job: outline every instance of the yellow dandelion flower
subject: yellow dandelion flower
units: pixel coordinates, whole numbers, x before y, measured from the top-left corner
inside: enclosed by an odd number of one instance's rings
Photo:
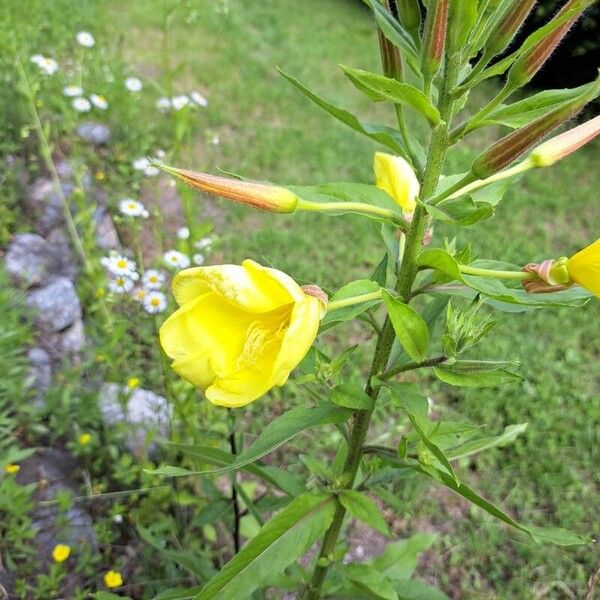
[[[4,467],[5,472],[8,474],[15,474],[20,470],[20,466],[17,464],[7,463]]]
[[[83,446],[84,446],[88,445],[91,441],[93,436],[89,433],[84,433],[80,435],[78,439],[78,443]]]
[[[127,381],[127,387],[131,390],[136,389],[140,384],[140,379],[137,377],[130,377]]]
[[[58,544],[53,548],[52,553],[52,559],[57,563],[61,563],[65,561],[69,558],[71,551],[70,545],[62,544]]]
[[[121,573],[117,571],[110,570],[103,576],[104,584],[109,588],[115,588],[120,587],[123,583],[123,581]]]

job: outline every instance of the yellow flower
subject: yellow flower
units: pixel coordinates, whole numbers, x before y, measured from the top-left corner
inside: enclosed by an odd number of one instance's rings
[[[104,171],[100,170],[98,170],[97,172],[96,170],[95,176],[96,180],[100,181],[104,180],[106,176],[105,175]]]
[[[7,463],[4,467],[5,472],[8,474],[15,474],[20,470],[20,466],[17,464]]]
[[[180,308],[164,322],[160,331],[160,341],[167,355],[173,360],[172,367],[180,375],[205,392],[207,399],[214,404],[229,407],[241,407],[258,398],[275,386],[283,385],[291,372],[307,353],[318,332],[323,302],[300,288],[296,282],[283,272],[262,266],[251,260],[245,260],[242,265],[224,265],[192,268],[178,272],[173,282],[173,291]]]
[[[92,435],[89,433],[84,433],[79,436],[78,441],[80,445],[84,446],[90,443],[92,439]]]
[[[123,583],[123,581],[121,573],[117,571],[110,570],[103,576],[104,584],[109,588],[115,588],[120,587]]]
[[[571,280],[577,283],[595,295],[600,297],[600,238],[597,241],[568,259],[566,266]]]
[[[136,377],[130,377],[127,381],[127,385],[128,389],[132,390],[140,386],[140,379]]]
[[[52,552],[52,556],[53,560],[57,563],[61,563],[65,561],[69,558],[71,552],[71,548],[65,544],[58,544],[53,548]]]
[[[412,168],[404,158],[380,152],[376,152],[374,158],[374,162],[373,166],[375,174],[376,186],[389,194],[402,209],[407,213],[413,213],[416,206],[416,200],[420,191],[420,186],[416,176]]]

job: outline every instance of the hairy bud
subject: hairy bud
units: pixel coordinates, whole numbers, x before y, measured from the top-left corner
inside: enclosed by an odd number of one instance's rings
[[[426,16],[422,52],[422,72],[426,80],[431,80],[438,70],[443,59],[446,39],[448,15],[449,0],[431,0]]]
[[[401,55],[399,49],[391,42],[386,38],[382,31],[378,27],[377,31],[383,70],[384,74],[388,77],[398,79],[402,79],[403,67]],[[389,10],[389,2],[386,1],[382,4]]]
[[[399,19],[404,28],[412,34],[418,36],[421,24],[421,13],[418,0],[395,0],[397,10]]]
[[[485,52],[486,56],[493,57],[503,52],[508,46],[535,5],[537,0],[513,0],[512,4],[504,14],[498,23],[493,33],[486,44]]]

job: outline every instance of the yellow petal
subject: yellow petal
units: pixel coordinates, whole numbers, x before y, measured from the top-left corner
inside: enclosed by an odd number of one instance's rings
[[[412,168],[408,162],[401,157],[380,152],[376,152],[373,165],[377,187],[388,193],[403,210],[408,213],[413,213],[416,205],[416,199],[419,195],[420,187],[418,180]]]
[[[577,253],[567,261],[567,268],[571,279],[600,298],[600,238],[598,240],[586,248]]]

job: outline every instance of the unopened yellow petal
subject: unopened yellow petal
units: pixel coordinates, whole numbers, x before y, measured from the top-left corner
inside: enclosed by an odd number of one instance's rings
[[[572,280],[588,290],[595,295],[600,297],[600,239],[589,246],[577,253],[567,261],[567,269]]]
[[[416,200],[419,194],[420,186],[417,178],[411,166],[404,158],[380,152],[376,152],[374,158],[374,172],[377,187],[388,193],[405,212],[410,213],[414,212],[416,205]]]

